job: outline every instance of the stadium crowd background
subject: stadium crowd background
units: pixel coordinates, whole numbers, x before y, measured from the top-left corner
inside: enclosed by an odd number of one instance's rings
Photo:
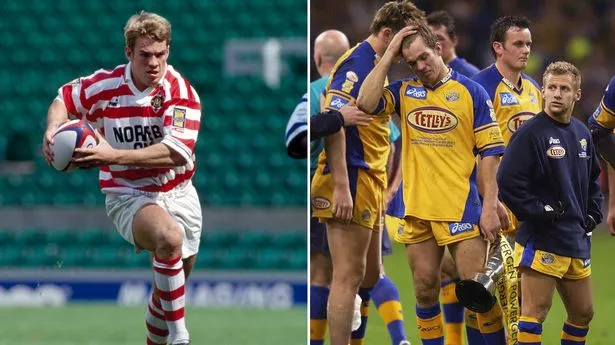
[[[608,0],[590,0],[586,1],[564,0],[419,0],[412,2],[427,13],[437,10],[446,10],[454,17],[459,41],[456,53],[481,69],[493,63],[495,58],[491,55],[489,39],[490,25],[499,17],[505,15],[526,15],[532,22],[531,29],[533,44],[526,72],[540,84],[543,70],[550,62],[563,59],[576,65],[582,71],[582,99],[575,107],[574,116],[585,119],[592,114],[599,102],[611,76],[615,73],[615,64],[609,59],[615,35],[615,23],[612,19],[615,14],[615,3]],[[346,34],[352,46],[367,36],[369,25],[376,10],[387,1],[353,0],[342,0],[337,2],[311,1],[310,5],[311,19],[310,33],[313,38],[325,29],[338,29]],[[397,66],[389,80],[407,76],[408,72],[405,66]],[[317,79],[317,72],[312,64],[310,76],[312,80]]]
[[[307,0],[152,1],[148,0],[41,0],[26,2],[0,1],[1,50],[0,93],[1,118],[0,142],[0,305],[60,306],[68,302],[99,302],[136,306],[128,311],[109,311],[107,321],[94,327],[125,323],[126,328],[106,331],[88,329],[92,315],[105,315],[104,307],[84,307],[80,317],[78,309],[50,311],[39,309],[22,310],[4,329],[18,327],[25,332],[15,334],[24,345],[41,338],[62,343],[136,343],[144,341],[143,316],[151,272],[147,253],[138,254],[121,238],[105,214],[104,195],[99,192],[97,170],[61,173],[48,166],[40,153],[47,111],[60,86],[77,77],[86,76],[101,68],[109,70],[125,62],[123,28],[127,18],[141,10],[159,13],[170,21],[173,29],[169,63],[188,79],[200,96],[202,107],[201,127],[196,147],[197,172],[193,180],[203,206],[203,236],[195,270],[187,284],[189,312],[195,325],[195,343],[205,337],[215,343],[235,343],[222,328],[218,336],[201,327],[215,317],[253,324],[256,333],[265,328],[269,314],[213,314],[191,306],[294,309],[280,317],[289,321],[285,331],[272,333],[265,343],[302,343],[305,338],[306,268],[307,264],[306,211],[306,162],[288,158],[283,136],[288,116],[306,89]],[[78,319],[73,331],[65,333],[51,327],[49,319]],[[257,335],[247,329],[236,337],[249,338],[253,344]],[[31,318],[27,326],[19,323]]]

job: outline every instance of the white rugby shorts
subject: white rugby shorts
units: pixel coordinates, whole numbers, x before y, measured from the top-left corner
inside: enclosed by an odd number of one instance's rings
[[[196,254],[199,248],[202,224],[202,217],[201,208],[197,193],[190,180],[182,186],[178,186],[169,192],[152,193],[136,191],[132,194],[106,193],[106,208],[107,214],[115,226],[117,230],[124,239],[136,247],[137,253],[143,249],[135,245],[132,231],[133,219],[138,210],[148,204],[156,204],[165,210],[178,224],[183,234],[182,251],[182,258],[186,258]]]

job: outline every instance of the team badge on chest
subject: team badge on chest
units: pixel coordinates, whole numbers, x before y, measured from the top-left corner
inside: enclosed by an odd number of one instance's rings
[[[163,104],[164,98],[164,96],[162,92],[159,92],[153,97],[150,103],[151,106],[154,111],[157,112],[161,109]]]

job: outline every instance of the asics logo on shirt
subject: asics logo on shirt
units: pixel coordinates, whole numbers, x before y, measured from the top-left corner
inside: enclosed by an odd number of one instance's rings
[[[408,86],[405,92],[405,95],[416,99],[426,99],[427,93],[426,89],[424,87],[420,87]]]
[[[520,103],[517,99],[512,93],[508,92],[500,92],[500,98],[501,104],[502,106],[517,105]]]
[[[338,110],[340,109],[347,104],[348,104],[348,100],[345,99],[337,96],[333,96],[330,101],[329,106]]]

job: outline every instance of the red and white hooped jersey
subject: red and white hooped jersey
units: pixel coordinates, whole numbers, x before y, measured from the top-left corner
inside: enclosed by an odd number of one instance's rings
[[[172,66],[168,65],[163,77],[159,83],[141,92],[134,85],[131,75],[131,63],[115,67],[112,71],[100,69],[89,76],[76,79],[62,86],[59,90],[58,99],[64,102],[69,114],[88,121],[99,130],[112,147],[126,150],[139,149],[157,143],[163,143],[186,158],[188,162],[185,166],[170,168],[143,168],[132,166],[119,165],[101,166],[99,179],[102,192],[124,193],[145,192],[166,192],[191,179],[196,169],[194,150],[200,124],[201,108],[199,97],[193,87]]]

